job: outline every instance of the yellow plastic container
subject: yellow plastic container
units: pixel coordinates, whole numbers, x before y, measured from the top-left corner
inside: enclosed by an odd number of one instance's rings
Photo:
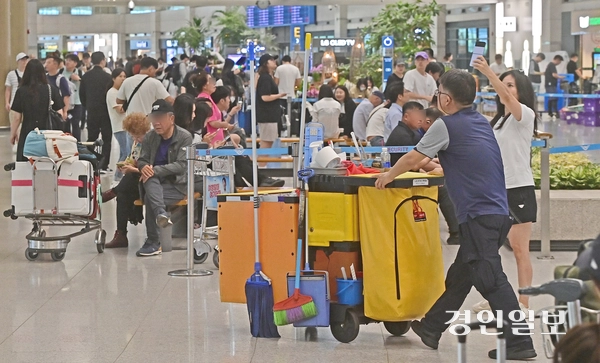
[[[308,217],[309,226],[308,235],[309,246],[314,247],[328,247],[331,242],[359,242],[358,203],[358,195],[333,192],[309,192],[308,205],[309,212]]]

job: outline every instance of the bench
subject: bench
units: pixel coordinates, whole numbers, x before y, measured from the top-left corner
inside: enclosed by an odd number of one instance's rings
[[[169,206],[170,207],[187,206],[187,196],[186,198],[174,204]],[[134,201],[134,205],[137,206],[142,206],[144,205],[143,200],[139,199]],[[194,199],[196,200],[201,198],[201,193],[197,192],[195,192],[194,195]]]

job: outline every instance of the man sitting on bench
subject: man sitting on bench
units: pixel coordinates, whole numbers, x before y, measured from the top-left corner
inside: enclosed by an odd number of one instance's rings
[[[159,238],[159,227],[164,228],[172,224],[166,207],[186,198],[186,153],[183,148],[193,143],[189,132],[175,125],[174,112],[173,106],[163,99],[154,102],[149,118],[154,128],[146,135],[142,144],[141,154],[137,164],[141,174],[141,191],[146,209],[146,219],[147,238],[143,246],[135,255],[140,256],[149,256],[162,254]]]

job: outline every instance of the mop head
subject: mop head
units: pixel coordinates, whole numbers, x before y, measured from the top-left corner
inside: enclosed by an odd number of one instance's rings
[[[245,288],[251,333],[253,337],[272,338],[280,338],[277,328],[273,321],[273,295],[272,286],[259,273],[255,273],[247,280]]]
[[[294,294],[289,298],[274,305],[273,312],[274,310],[274,321],[277,326],[281,326],[294,323],[300,321],[314,317],[317,315],[317,311],[316,306],[311,296],[303,295],[300,294],[299,289],[295,289]]]

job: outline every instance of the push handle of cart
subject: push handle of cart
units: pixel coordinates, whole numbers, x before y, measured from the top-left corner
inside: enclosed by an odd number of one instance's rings
[[[495,319],[486,323],[477,322],[466,325],[470,328],[477,328],[484,326],[490,329],[494,329],[500,333],[497,337],[497,360],[495,361],[502,363],[506,361],[506,337],[510,328],[508,322],[504,319],[500,329],[497,325],[497,321]],[[463,326],[459,326],[456,330],[458,337],[458,363],[467,363],[466,352],[466,343],[467,335]]]
[[[568,302],[572,302],[580,299],[586,291],[585,286],[581,280],[570,278],[564,278],[551,281],[538,286],[527,287],[519,289],[519,294],[524,295],[530,295],[535,296],[544,294],[552,296],[559,301]]]

